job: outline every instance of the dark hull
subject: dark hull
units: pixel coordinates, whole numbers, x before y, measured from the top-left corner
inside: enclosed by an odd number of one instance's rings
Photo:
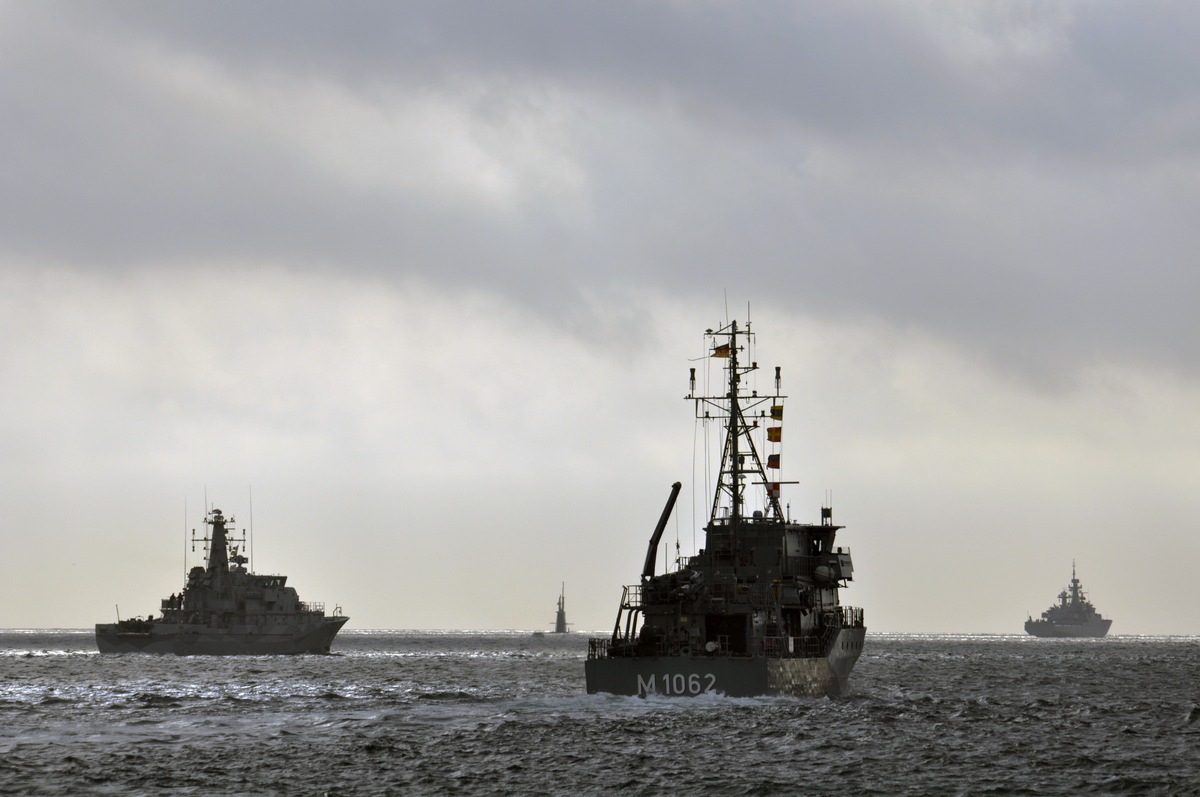
[[[773,696],[839,696],[846,692],[849,675],[861,652],[865,634],[865,628],[845,628],[839,632],[827,657],[784,658],[689,655],[652,657],[613,657],[590,659],[585,662],[586,692],[638,696],[655,695],[692,696],[711,692],[733,697]]]
[[[117,624],[96,624],[96,641],[100,653],[141,653],[187,655],[266,655],[316,653],[328,653],[335,636],[349,618],[343,617],[332,617],[304,628],[283,628],[264,631],[259,627],[235,627],[228,629],[216,629],[201,625],[151,624],[148,630],[140,633],[120,630]]]
[[[1080,624],[1055,623],[1042,620],[1030,620],[1025,622],[1025,631],[1031,635],[1044,638],[1098,638],[1106,636],[1113,621],[1106,619],[1095,622]]]

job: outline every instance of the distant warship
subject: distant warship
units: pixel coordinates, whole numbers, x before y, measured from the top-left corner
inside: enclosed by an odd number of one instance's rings
[[[558,600],[554,633],[561,634],[568,633],[569,629],[566,619],[565,604],[565,582]]]
[[[1038,637],[1104,637],[1108,632],[1113,620],[1103,618],[1086,598],[1075,572],[1075,564],[1073,560],[1072,567],[1072,577],[1069,587],[1058,595],[1058,604],[1052,606],[1042,613],[1040,620],[1034,620],[1030,615],[1025,624],[1025,632]]]
[[[710,355],[724,362],[722,386],[713,396],[697,395],[693,367],[687,399],[694,403],[697,419],[722,421],[725,442],[703,548],[673,572],[655,575],[656,551],[682,485],[676,481],[650,539],[640,584],[625,587],[611,637],[590,640],[585,669],[587,691],[631,695],[695,695],[712,691],[732,696],[779,695],[841,695],[862,649],[866,633],[862,609],[840,606],[838,589],[853,577],[850,550],[833,546],[837,530],[830,506],[822,507],[820,524],[794,523],[781,509],[779,476],[766,474],[779,469],[784,397],[780,392],[780,368],[775,368],[775,393],[764,396],[744,390],[743,377],[758,368],[757,362],[742,365],[744,347],[752,341],[749,323],[743,331],[736,322],[705,334]],[[770,447],[765,464],[757,446]]]
[[[337,608],[332,616],[325,616],[323,604],[301,602],[295,589],[286,585],[287,576],[254,574],[246,570],[247,559],[230,540],[234,518],[226,518],[219,509],[214,509],[204,518],[212,533],[202,540],[207,543],[207,567],[193,566],[181,593],[162,600],[160,617],[134,618],[96,626],[96,640],[100,653],[156,653],[188,655],[327,653],[335,636],[348,619]]]

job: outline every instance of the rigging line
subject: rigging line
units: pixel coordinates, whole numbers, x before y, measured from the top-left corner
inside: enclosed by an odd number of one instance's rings
[[[697,502],[701,494],[696,489],[696,472],[697,463],[696,448],[703,436],[704,465],[702,473],[704,488],[702,495],[708,496],[708,452],[707,423],[702,419],[701,408],[707,405],[693,392],[693,407],[694,415],[692,493],[691,499],[692,515],[692,551],[694,555],[697,550]],[[709,372],[711,365],[711,359],[709,351],[709,335],[702,335],[701,356],[703,363],[700,397],[708,395]]]
[[[693,446],[691,489],[691,514],[692,536],[692,551],[694,555],[696,551],[696,507],[697,493],[695,485],[696,481],[697,442],[699,437],[699,431],[700,419],[694,419]]]
[[[711,469],[711,442],[709,437],[711,425],[706,418],[703,422],[705,454],[704,461],[704,496],[710,496],[714,493],[711,481],[712,474]],[[707,357],[705,371],[705,396],[711,395],[711,383],[713,363],[712,356]],[[710,344],[715,346],[715,336],[710,340],[706,340],[705,349],[707,350]],[[704,405],[707,409],[707,400]]]
[[[676,571],[681,569],[680,535],[680,518],[681,512],[675,512],[675,526],[676,534],[675,567]]]
[[[249,500],[250,542],[250,563],[250,571],[254,573],[253,552],[253,542],[254,538],[253,527],[253,514],[252,491],[252,485],[248,485]]]
[[[710,425],[707,419],[701,417],[700,421],[703,434],[703,470],[702,477],[704,488],[704,497],[712,495],[711,482],[710,438],[709,437]]]

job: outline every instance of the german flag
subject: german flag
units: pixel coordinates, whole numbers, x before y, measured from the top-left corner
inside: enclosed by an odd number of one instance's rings
[[[773,469],[780,469],[780,454],[772,454],[768,456],[767,467]]]

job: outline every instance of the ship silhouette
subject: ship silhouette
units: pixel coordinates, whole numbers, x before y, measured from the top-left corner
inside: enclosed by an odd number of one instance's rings
[[[695,368],[691,372],[689,399],[700,421],[723,423],[724,444],[702,550],[667,573],[655,574],[658,544],[682,486],[674,482],[665,507],[651,536],[640,582],[624,588],[612,636],[590,640],[585,669],[587,691],[631,695],[693,695],[716,691],[730,696],[842,694],[863,647],[866,632],[862,609],[840,605],[839,591],[854,576],[850,551],[834,543],[840,527],[833,523],[832,506],[822,506],[819,524],[798,523],[783,514],[780,476],[784,399],[779,368],[775,369],[775,392],[763,396],[744,385],[745,377],[759,368],[756,361],[743,362],[754,335],[735,321],[706,334],[706,349],[723,365],[721,387],[710,395],[697,394]]]
[[[101,653],[157,653],[187,655],[233,655],[327,653],[337,633],[349,618],[336,608],[332,616],[325,615],[323,603],[302,602],[294,588],[287,585],[287,575],[259,575],[246,570],[247,558],[230,540],[234,518],[225,516],[220,509],[212,509],[204,518],[210,534],[205,536],[207,564],[191,568],[182,591],[162,600],[160,617],[132,618],[95,626],[97,647]]]

